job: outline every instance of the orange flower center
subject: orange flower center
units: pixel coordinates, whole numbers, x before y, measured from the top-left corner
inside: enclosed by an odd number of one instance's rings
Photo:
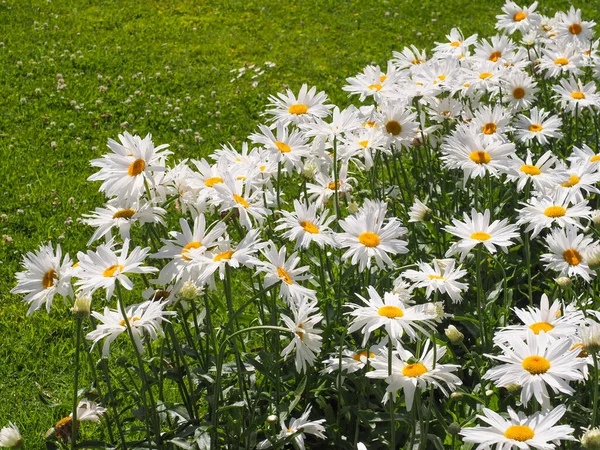
[[[289,274],[282,268],[280,267],[281,268],[277,268],[277,273],[281,280],[290,285],[293,284],[293,280]]]
[[[562,183],[561,186],[566,187],[572,187],[579,183],[580,182],[580,178],[576,175],[571,175],[568,182]]]
[[[233,197],[236,202],[237,203],[241,205],[245,208],[247,208],[249,207],[249,203],[242,197],[236,194],[233,194]]]
[[[374,90],[379,91],[381,90],[383,86],[380,84],[372,84],[368,86],[369,91],[370,90]]]
[[[496,124],[491,122],[486,124],[482,127],[482,132],[487,135],[490,135],[495,133],[497,129],[497,125]]]
[[[427,368],[421,363],[415,363],[413,364],[407,365],[402,368],[402,374],[407,377],[413,378],[415,377],[419,377],[427,372]]]
[[[502,53],[499,51],[493,51],[495,52],[491,53],[488,59],[493,62],[497,62],[502,56]]]
[[[103,271],[103,276],[106,277],[113,277],[117,271],[122,272],[125,266],[118,264],[109,267]]]
[[[223,252],[222,252],[214,256],[213,261],[218,262],[224,260],[230,260],[235,251],[231,250],[228,250]]]
[[[317,234],[320,232],[319,231],[318,227],[314,224],[310,222],[306,221],[302,221],[301,223],[300,221],[300,226],[307,232],[311,234]]]
[[[485,232],[475,232],[469,237],[472,239],[481,241],[485,241],[491,238],[491,235]]]
[[[113,218],[114,219],[124,218],[125,219],[131,219],[136,213],[136,211],[132,209],[123,209],[114,213]]]
[[[367,247],[377,247],[380,243],[380,238],[376,233],[370,232],[362,232],[358,237],[360,243]]]
[[[568,65],[569,63],[568,59],[564,58],[565,57],[561,57],[556,59],[555,58],[554,64],[557,65],[562,65],[560,66]]]
[[[298,103],[300,104],[294,104],[290,106],[289,105],[288,112],[291,114],[297,115],[301,115],[306,114],[308,110],[308,106],[304,104]]]
[[[44,275],[42,279],[42,284],[45,289],[46,289],[50,288],[54,286],[54,280],[58,278],[55,270],[51,269],[44,274]]]
[[[187,253],[192,249],[197,249],[201,247],[203,245],[199,242],[197,241],[193,241],[189,243],[183,248],[183,249],[181,253],[183,259],[187,261],[191,261],[191,258],[187,256]]]
[[[541,356],[534,355],[526,357],[522,362],[522,367],[527,371],[533,375],[536,375],[545,373],[549,370],[551,366],[549,360]]]
[[[404,316],[404,313],[402,309],[398,307],[390,305],[386,305],[378,309],[378,315],[389,318],[400,318]]]
[[[375,354],[376,353],[363,351],[364,352],[356,353],[354,354],[352,358],[353,360],[358,361],[360,362],[362,357],[368,357],[368,359],[373,359],[375,356]]]
[[[570,249],[565,250],[563,254],[564,259],[569,265],[574,266],[579,265],[583,259],[582,256],[577,250],[569,248]]]
[[[527,18],[527,14],[525,12],[521,11],[514,14],[513,19],[515,22],[519,22]]]
[[[568,29],[571,34],[576,35],[580,34],[582,32],[582,28],[580,24],[574,23],[569,26]]]
[[[488,153],[484,151],[474,151],[476,152],[471,152],[469,156],[470,159],[477,164],[486,164],[490,162],[491,160],[491,155]]]
[[[400,123],[394,120],[391,120],[386,123],[386,131],[391,134],[395,136],[401,133],[402,129],[402,127]]]
[[[493,74],[489,72],[484,72],[479,75],[480,80],[481,79],[485,79],[489,78],[493,76]]]
[[[571,96],[572,98],[577,100],[581,100],[586,98],[583,92],[577,91],[573,92],[572,91]]]
[[[291,149],[289,145],[280,141],[276,141],[275,144],[278,149],[281,153],[287,153],[291,152]]]
[[[142,159],[138,159],[129,165],[128,170],[128,175],[131,176],[136,176],[143,172],[145,168],[145,161]]]
[[[508,439],[514,440],[519,442],[523,442],[529,440],[533,438],[535,434],[533,430],[529,426],[523,425],[513,425],[509,427],[504,433],[504,437]]]
[[[566,209],[560,206],[554,205],[556,206],[551,206],[545,209],[544,213],[547,217],[554,218],[561,217],[565,215],[567,211],[566,210]]]
[[[530,132],[538,132],[542,131],[543,127],[539,124],[531,124],[528,129],[529,129]]]
[[[555,328],[554,327],[553,325],[547,322],[538,322],[529,326],[529,327],[536,335],[543,331],[547,333],[548,332]]]
[[[519,87],[518,87],[514,89],[512,94],[515,99],[520,99],[524,97],[525,95],[525,91],[523,88]]]
[[[531,176],[539,175],[541,174],[541,170],[537,167],[532,165],[526,165],[528,164],[521,166],[520,171],[528,175],[533,175]]]
[[[220,177],[209,177],[211,178],[207,178],[204,182],[207,187],[212,187],[216,185],[216,184],[223,183],[223,179]]]

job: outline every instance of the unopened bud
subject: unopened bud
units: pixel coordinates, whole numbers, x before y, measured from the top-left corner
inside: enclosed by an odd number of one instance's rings
[[[594,212],[593,210],[591,217],[592,221],[596,226],[600,225],[600,210],[595,210]]]
[[[273,423],[277,421],[277,416],[272,414],[267,417],[266,421],[270,423]]]
[[[463,341],[464,337],[464,334],[459,331],[454,325],[449,325],[445,330],[445,334],[452,344],[456,345],[460,345]]]
[[[582,437],[580,441],[583,447],[583,448],[587,449],[600,450],[600,428],[593,428],[586,431]]]
[[[75,301],[74,305],[72,309],[72,312],[79,316],[86,317],[90,315],[91,307],[92,297],[87,295],[77,295]]]
[[[348,205],[348,212],[352,214],[356,214],[359,210],[360,209],[358,203],[354,202],[350,202]]]
[[[510,392],[516,392],[520,390],[521,389],[521,385],[517,384],[511,384],[504,387]]]
[[[451,435],[457,435],[461,430],[461,428],[459,424],[455,422],[453,422],[448,426],[448,430]]]
[[[560,288],[565,289],[571,286],[572,282],[572,280],[568,277],[560,277],[555,280],[557,284]]]

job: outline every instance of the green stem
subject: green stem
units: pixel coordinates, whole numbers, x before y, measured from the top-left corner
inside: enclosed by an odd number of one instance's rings
[[[476,249],[476,273],[477,295],[477,314],[479,323],[482,354],[485,352],[486,346],[485,312],[483,302],[483,292],[481,272],[481,265],[482,263],[481,258],[481,254],[482,250],[479,244]]]
[[[395,421],[395,393],[390,393],[390,397],[389,401],[390,405],[390,436],[391,448],[392,450],[396,449],[396,435],[395,430],[396,426]],[[393,359],[393,345],[390,338],[388,345],[388,374],[391,378],[392,373]]]
[[[74,450],[76,447],[77,435],[78,427],[77,423],[78,393],[79,369],[79,361],[81,341],[82,319],[81,314],[77,313],[75,314],[76,326],[76,337],[75,360],[75,366],[73,388],[73,405],[72,418],[71,441],[71,448]]]
[[[598,397],[598,387],[599,383],[598,376],[598,359],[597,355],[594,351],[592,354],[594,366],[594,370],[593,381],[594,385],[593,400],[593,407],[592,412],[593,410],[592,421],[592,427],[596,427],[597,423],[597,419]]]

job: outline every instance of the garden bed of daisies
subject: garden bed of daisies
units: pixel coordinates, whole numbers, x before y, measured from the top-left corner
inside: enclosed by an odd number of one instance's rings
[[[432,49],[405,48],[393,54],[386,67],[368,66],[341,87],[358,104],[342,109],[329,103],[327,94],[306,85],[270,97],[262,122],[244,142],[224,144],[206,159],[179,160],[158,137],[123,134],[108,142],[108,153],[90,163],[98,170],[91,177],[107,200],[82,218],[91,227],[88,247],[71,256],[49,241],[25,256],[12,293],[21,294],[30,314],[53,313],[52,304],[58,297],[69,303],[75,316],[72,412],[46,431],[47,448],[190,449],[232,448],[441,449],[600,449],[598,394],[600,223],[598,201],[600,174],[600,96],[596,92],[600,63],[593,22],[584,20],[576,8],[548,17],[509,1],[498,16],[495,37],[464,36],[457,27]],[[0,447],[27,447],[15,422],[0,429]],[[93,380],[83,383],[82,370]]]

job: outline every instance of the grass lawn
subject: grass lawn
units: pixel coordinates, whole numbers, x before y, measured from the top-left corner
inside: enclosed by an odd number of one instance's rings
[[[78,218],[103,203],[98,184],[85,181],[95,171],[88,162],[104,153],[107,139],[125,130],[142,135],[153,133],[155,144],[169,143],[176,159],[206,156],[223,143],[243,140],[259,124],[269,96],[289,87],[297,91],[303,82],[326,91],[335,104],[348,105],[343,81],[373,62],[384,66],[394,51],[410,44],[428,48],[456,26],[466,34],[490,35],[503,1],[469,2],[463,0],[383,1],[378,2],[325,0],[273,1],[188,1],[76,0],[32,1],[3,0],[0,6],[0,21],[3,31],[0,46],[3,81],[0,85],[0,236],[0,428],[10,420],[18,424],[28,448],[42,448],[44,432],[68,412],[72,394],[73,316],[59,299],[49,314],[42,310],[29,317],[20,297],[9,294],[22,254],[47,241],[58,242],[73,256],[84,248],[92,230],[78,222]],[[544,1],[538,10],[547,15],[570,7],[570,1]],[[600,21],[600,12],[592,2],[577,2],[587,20]]]

